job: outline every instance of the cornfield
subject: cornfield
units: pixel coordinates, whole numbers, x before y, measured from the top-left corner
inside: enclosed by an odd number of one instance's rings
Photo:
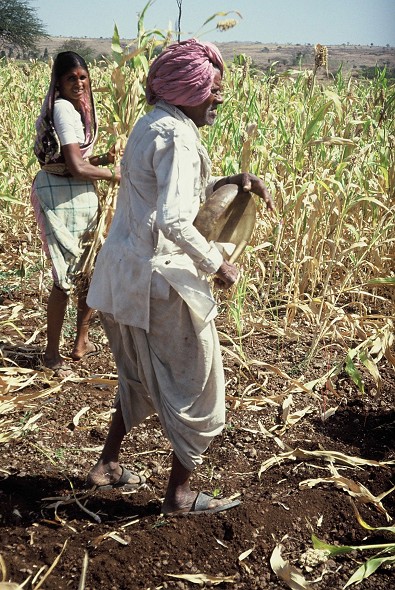
[[[246,56],[237,56],[225,69],[223,101],[214,126],[202,128],[202,138],[211,157],[215,176],[229,175],[248,170],[263,178],[276,203],[276,215],[268,215],[265,206],[257,201],[257,219],[253,237],[239,261],[241,276],[231,292],[216,291],[220,312],[217,321],[224,353],[233,364],[228,373],[227,402],[233,410],[266,407],[267,429],[258,417],[259,433],[282,448],[261,464],[258,476],[284,461],[324,459],[329,464],[330,477],[302,481],[306,487],[332,483],[363,503],[372,503],[389,519],[381,501],[393,488],[375,497],[359,483],[336,472],[335,464],[387,468],[393,461],[373,462],[334,451],[290,448],[279,437],[313,410],[309,406],[290,412],[294,392],[316,400],[316,414],[322,423],[336,412],[338,406],[326,408],[326,398],[339,399],[335,379],[342,371],[353,384],[353,391],[364,392],[366,377],[379,393],[384,372],[395,368],[393,323],[395,296],[395,94],[383,71],[377,70],[374,80],[343,76],[341,69],[335,76],[318,77],[318,69],[327,66],[327,49],[317,43],[314,69],[257,72]],[[66,382],[54,379],[51,370],[36,365],[46,325],[43,310],[52,279],[44,257],[30,202],[30,187],[39,167],[33,154],[34,123],[49,84],[51,63],[0,61],[0,89],[3,107],[0,112],[0,359],[0,443],[21,442],[42,426],[46,414],[43,400],[52,400],[59,391],[69,394]],[[115,28],[112,59],[93,64],[90,69],[100,124],[99,140],[94,153],[101,154],[114,145],[119,155],[137,119],[146,112],[144,89],[148,67],[158,47],[171,41],[170,35],[144,30],[142,13],[133,47],[122,48]],[[381,564],[393,563],[394,544],[332,546],[313,535],[313,547],[329,556],[360,549],[380,549],[380,553],[359,568],[346,585],[368,577]],[[94,240],[95,249],[102,244],[116,204],[116,188],[98,183],[102,215]],[[302,366],[283,367],[281,351],[307,335],[312,338]],[[63,448],[50,450],[49,439],[60,421],[37,442],[29,441],[29,451],[42,456],[45,475]],[[67,474],[73,496],[50,497],[56,520],[43,523],[68,525],[57,513],[58,508],[74,503],[98,524],[101,519],[82,504]],[[82,368],[80,377],[69,378],[75,391],[77,384],[106,389],[116,384],[116,375],[110,373],[93,375]],[[244,347],[254,336],[259,343],[271,338],[277,340],[278,364],[266,362],[265,351]],[[269,564],[281,580],[290,564],[281,558],[281,543],[273,551]],[[44,566],[36,572],[30,587],[38,588],[52,572],[66,548],[67,538],[60,553],[46,572]],[[111,417],[100,405],[99,413],[92,412],[89,421],[101,430]],[[319,377],[307,382],[303,372],[310,364],[330,356],[331,362],[318,362]],[[394,527],[370,527],[353,504],[358,521],[365,530],[394,532]],[[70,443],[69,462],[80,464],[81,454],[95,449],[77,449]],[[90,407],[80,407],[67,428],[73,432]],[[84,588],[89,556],[85,550],[79,588]],[[128,544],[115,531],[96,537]],[[266,387],[269,373],[279,384],[273,397]],[[8,579],[5,561],[0,554],[2,581]],[[249,548],[237,557],[240,563],[254,550]],[[274,407],[272,423],[267,408]],[[234,581],[231,577],[214,579],[218,581]],[[94,249],[87,266],[94,264]],[[0,476],[11,474],[0,467]],[[248,576],[256,573],[245,565]]]
[[[362,390],[363,384],[359,368],[363,366],[380,387],[380,361],[384,356],[391,365],[395,364],[392,349],[393,338],[395,230],[394,91],[381,70],[373,80],[345,78],[340,71],[334,78],[319,82],[315,70],[258,73],[252,70],[248,59],[235,60],[227,68],[224,83],[225,100],[214,127],[203,129],[202,136],[213,161],[213,173],[227,176],[246,168],[263,178],[274,198],[277,210],[276,219],[268,216],[264,207],[258,204],[258,217],[254,236],[241,261],[242,277],[230,296],[219,296],[221,310],[236,326],[238,338],[237,353],[243,357],[242,336],[253,327],[285,339],[291,335],[297,338],[300,328],[308,325],[314,334],[308,361],[321,354],[328,345],[342,350],[342,361],[315,383],[316,388],[344,368]],[[32,151],[34,124],[49,82],[50,64],[34,62],[20,64],[3,60],[0,64],[0,88],[4,107],[0,114],[0,197],[2,208],[0,240],[3,284],[21,289],[36,288],[40,301],[50,280],[41,252],[40,242],[29,202],[30,187],[38,168]],[[145,112],[144,85],[149,63],[155,47],[167,39],[140,29],[136,50],[121,49],[116,33],[113,42],[114,60],[94,64],[90,69],[101,128],[97,154],[115,143],[118,150],[122,148],[136,120]],[[23,323],[11,308],[1,308],[0,324],[7,338],[32,342],[31,335],[24,334]],[[106,219],[111,216],[116,194],[102,185],[99,190]],[[18,256],[8,256],[10,242],[18,247]]]

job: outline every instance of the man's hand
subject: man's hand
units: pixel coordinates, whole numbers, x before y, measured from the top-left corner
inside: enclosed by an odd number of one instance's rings
[[[238,181],[234,183],[237,184],[241,187],[244,192],[251,192],[255,194],[262,199],[265,203],[268,210],[274,212],[275,208],[273,200],[271,195],[269,191],[263,182],[260,178],[252,174],[248,173],[241,173],[241,174],[230,177],[230,182],[234,182],[235,177]]]
[[[237,281],[239,274],[239,270],[235,265],[224,260],[217,272],[214,281],[218,286],[224,289],[228,289]]]
[[[222,178],[214,185],[214,191],[227,184],[237,184],[243,192],[252,192],[262,199],[265,203],[268,210],[274,213],[275,207],[271,194],[263,182],[260,178],[250,173],[242,173]]]

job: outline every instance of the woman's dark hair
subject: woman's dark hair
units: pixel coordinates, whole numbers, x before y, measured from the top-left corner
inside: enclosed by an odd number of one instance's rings
[[[56,81],[65,74],[72,69],[80,67],[84,69],[88,72],[88,67],[84,59],[78,54],[74,52],[70,51],[66,51],[58,54],[54,61],[53,68]]]

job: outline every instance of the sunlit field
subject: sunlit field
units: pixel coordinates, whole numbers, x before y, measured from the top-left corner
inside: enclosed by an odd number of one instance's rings
[[[383,354],[392,362],[390,350],[393,328],[395,211],[394,126],[394,89],[379,70],[374,80],[344,78],[341,72],[323,83],[316,80],[316,71],[290,71],[280,76],[275,73],[252,73],[246,58],[243,65],[229,64],[225,78],[225,100],[214,127],[202,129],[203,138],[212,159],[214,175],[228,175],[247,169],[263,178],[276,201],[276,217],[269,216],[259,202],[256,228],[251,242],[241,260],[242,277],[230,296],[219,298],[223,303],[221,307],[235,323],[240,336],[255,325],[282,336],[297,335],[300,328],[309,324],[315,334],[307,361],[319,353],[325,345],[342,348],[347,369],[363,388],[358,368],[361,362],[379,383],[379,360]],[[48,269],[41,255],[40,244],[29,200],[30,187],[38,166],[33,154],[34,123],[49,83],[50,65],[41,62],[20,64],[3,61],[0,67],[0,86],[2,95],[0,160],[1,242],[4,258],[1,270],[3,288],[24,290],[32,280],[37,281],[42,294],[49,281]],[[144,56],[122,59],[122,53],[117,62],[92,65],[91,72],[101,128],[97,153],[115,142],[122,147],[136,120],[146,109],[143,91],[147,62]],[[100,194],[105,209],[97,241],[101,241],[117,195],[103,184]],[[7,258],[11,245],[17,245],[18,255]],[[238,353],[244,354],[240,340]]]
[[[280,498],[273,510],[290,510],[287,530],[304,538],[294,551],[293,559],[307,548],[305,529],[294,529],[296,509],[286,505],[298,499],[293,477],[300,465],[329,470],[328,477],[300,482],[308,489],[322,483],[351,496],[378,513],[374,528],[365,522],[354,504],[347,503],[348,521],[344,524],[345,507],[338,509],[338,496],[321,498],[322,509],[332,504],[324,523],[327,541],[347,543],[346,547],[326,544],[313,534],[313,548],[332,556],[362,548],[350,544],[341,529],[356,518],[361,528],[393,534],[394,527],[382,526],[391,520],[380,500],[391,493],[389,469],[391,451],[386,432],[391,432],[394,376],[395,246],[394,88],[382,69],[371,79],[325,74],[325,61],[318,55],[312,70],[257,71],[246,56],[240,55],[227,65],[224,80],[224,102],[213,127],[202,128],[201,135],[211,157],[215,176],[229,175],[248,170],[263,178],[277,205],[274,216],[257,200],[257,218],[252,240],[239,260],[241,278],[229,293],[214,289],[220,307],[217,322],[224,359],[228,410],[232,417],[217,448],[203,468],[204,484],[219,485],[225,448],[229,449],[232,491],[254,489],[253,501],[245,493],[246,524],[255,523],[255,498]],[[73,530],[84,548],[97,541],[82,536],[87,518],[104,533],[96,538],[128,545],[133,559],[118,550],[115,558],[139,562],[132,541],[123,540],[124,529],[106,530],[120,523],[116,504],[114,523],[102,523],[94,508],[86,508],[87,493],[76,493],[70,476],[80,477],[99,447],[87,446],[93,431],[101,442],[111,416],[110,403],[117,376],[107,347],[95,365],[80,365],[76,377],[59,381],[40,362],[45,339],[45,307],[52,280],[49,265],[44,257],[30,202],[30,187],[39,167],[33,153],[34,125],[50,82],[51,63],[0,60],[0,207],[0,444],[4,444],[5,467],[0,466],[0,477],[14,485],[16,456],[31,477],[46,484],[43,500],[56,502],[39,509],[54,520],[42,520],[37,538],[48,523],[59,536],[56,547],[63,547],[51,566],[39,569],[28,588],[39,588],[65,551],[69,530]],[[155,49],[154,37],[140,29],[135,50],[121,48],[114,34],[112,59],[91,64],[90,71],[101,130],[95,152],[101,154],[115,144],[118,159],[136,120],[147,111],[143,86]],[[282,560],[280,539],[266,531],[265,510],[251,549],[251,531],[245,534],[249,544],[234,560],[241,572],[241,588],[255,588],[256,571],[241,565],[255,548],[264,576],[269,564],[278,579],[287,581],[289,563]],[[104,182],[98,185],[102,213],[84,273],[91,275],[96,253],[105,239],[116,203],[117,190]],[[152,424],[142,434],[158,436],[160,449],[139,453],[140,468],[151,470],[152,482],[147,494],[158,494],[163,473],[163,438]],[[378,461],[357,457],[353,439],[341,449],[336,433],[361,428],[366,435],[369,426]],[[394,542],[361,547],[380,551],[379,557],[355,573],[349,584],[369,576],[379,565],[393,562]],[[159,516],[142,513],[140,532],[147,543],[164,525]],[[6,565],[17,561],[10,541],[1,557],[2,580],[6,580]],[[52,468],[71,489],[53,498],[56,485],[47,475]],[[365,422],[349,421],[345,412],[357,399]],[[357,481],[361,470],[369,469],[376,496]],[[64,340],[70,341],[75,318],[71,305],[65,321]],[[210,578],[168,574],[192,581],[231,582],[231,576]],[[78,567],[70,568],[70,553],[66,553],[64,578],[72,585]],[[85,550],[79,588],[83,590],[88,569],[88,554]],[[275,473],[280,465],[289,461],[297,464],[285,475]],[[309,505],[320,535],[323,516]],[[189,543],[177,550],[185,562],[190,561]],[[337,472],[335,465],[354,469],[347,479]],[[93,329],[96,339],[105,339],[98,320]],[[29,533],[32,553],[41,541]],[[231,540],[225,539],[229,570]],[[150,564],[149,573],[161,579]],[[155,454],[158,470],[151,469]],[[68,508],[80,511],[69,517]],[[88,526],[86,535],[97,534]],[[78,551],[74,563],[81,563]]]

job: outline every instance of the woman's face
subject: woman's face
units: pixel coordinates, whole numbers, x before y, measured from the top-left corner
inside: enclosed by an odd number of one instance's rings
[[[77,108],[78,108],[80,101],[84,95],[89,89],[89,78],[88,73],[83,67],[77,67],[68,71],[67,73],[60,77],[58,84],[59,92],[60,97],[69,101]]]
[[[218,105],[223,103],[223,98],[221,94],[222,88],[222,77],[219,70],[215,68],[215,73],[211,89],[211,93],[205,101],[199,105],[195,106],[180,106],[179,108],[194,122],[197,127],[201,127],[205,125],[213,125],[217,114],[216,111]]]

